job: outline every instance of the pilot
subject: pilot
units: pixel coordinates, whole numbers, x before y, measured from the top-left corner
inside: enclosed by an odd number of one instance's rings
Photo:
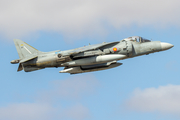
[[[134,42],[137,42],[137,38],[136,37]]]
[[[131,38],[131,40],[129,41],[137,42],[137,38]]]

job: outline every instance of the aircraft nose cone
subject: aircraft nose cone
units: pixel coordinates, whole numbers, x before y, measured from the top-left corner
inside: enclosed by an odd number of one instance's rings
[[[162,50],[166,50],[171,48],[175,46],[169,43],[161,42],[161,46]]]

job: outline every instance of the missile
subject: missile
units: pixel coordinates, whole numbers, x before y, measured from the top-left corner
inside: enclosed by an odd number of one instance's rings
[[[61,71],[58,72],[60,73],[73,73],[77,72],[82,73],[82,71],[80,67],[71,67],[73,68],[68,68]]]

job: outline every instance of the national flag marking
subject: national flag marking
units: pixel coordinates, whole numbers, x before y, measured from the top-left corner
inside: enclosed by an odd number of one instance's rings
[[[116,52],[117,50],[116,46],[115,48],[114,46],[113,51]]]

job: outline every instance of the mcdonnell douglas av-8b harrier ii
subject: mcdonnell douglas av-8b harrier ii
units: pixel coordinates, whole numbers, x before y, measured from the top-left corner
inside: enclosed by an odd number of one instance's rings
[[[117,61],[142,55],[147,55],[151,53],[162,51],[169,49],[173,47],[173,45],[168,43],[157,41],[152,41],[138,36],[134,36],[132,37],[126,38],[120,41],[112,42],[108,43],[104,42],[99,44],[91,45],[86,46],[74,49],[64,51],[56,50],[58,51],[48,52],[42,52],[32,47],[26,43],[20,40],[16,39],[14,41],[17,51],[19,55],[19,59],[13,60],[10,62],[13,64],[19,63],[18,71],[24,70],[25,72],[29,72],[46,68],[57,67],[64,67],[64,70],[60,71],[60,73],[67,73],[74,74],[87,72],[103,70],[113,68],[122,65],[122,63],[118,63]]]

